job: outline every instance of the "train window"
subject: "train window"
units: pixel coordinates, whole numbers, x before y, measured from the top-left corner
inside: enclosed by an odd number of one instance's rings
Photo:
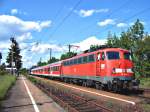
[[[107,58],[108,60],[119,59],[120,58],[119,53],[120,52],[112,51],[108,51],[107,54]]]
[[[65,62],[64,60],[63,65],[66,66],[66,61]]]
[[[100,54],[99,52],[97,55],[97,60],[100,60],[101,59]]]
[[[72,65],[73,64],[73,60],[70,60],[70,65]]]
[[[45,67],[44,72],[47,72],[47,68],[46,69]]]
[[[57,71],[57,65],[55,68],[55,71]]]
[[[124,59],[131,60],[131,54],[129,52],[125,52],[127,53],[124,53]]]
[[[69,61],[68,60],[66,64],[69,65]]]
[[[103,51],[102,54],[102,60],[105,60],[105,55]]]
[[[78,64],[81,64],[82,62],[82,58],[80,58],[82,57],[78,58]]]
[[[55,71],[59,70],[58,69],[57,65],[55,68]]]
[[[87,61],[87,56],[84,56],[83,59],[83,63],[86,63]]]
[[[77,64],[77,59],[74,59],[74,64]]]
[[[89,56],[89,62],[93,62],[94,60],[94,54],[90,55]]]
[[[48,68],[48,72],[50,72],[50,68]]]

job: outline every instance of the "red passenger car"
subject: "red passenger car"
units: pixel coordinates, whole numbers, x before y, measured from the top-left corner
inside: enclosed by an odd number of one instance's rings
[[[50,64],[49,64],[45,66],[38,67],[31,70],[31,74],[36,75],[40,75],[43,76],[41,75],[45,76],[58,77],[60,77],[61,72],[60,68],[61,70],[61,61],[57,62],[54,63]]]

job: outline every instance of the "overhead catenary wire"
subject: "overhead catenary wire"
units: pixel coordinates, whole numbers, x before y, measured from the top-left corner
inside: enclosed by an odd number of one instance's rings
[[[55,21],[59,19],[58,18],[61,13],[65,7],[64,3],[60,8],[59,6],[59,8],[56,12],[56,13],[53,17],[53,18]],[[44,37],[49,33],[49,30],[48,30],[44,33]],[[50,30],[51,33],[53,31],[51,30]],[[53,27],[52,26],[52,28],[53,28]]]
[[[53,36],[57,31],[64,23],[71,15],[74,10],[79,6],[82,1],[83,0],[79,0],[70,11],[62,20],[51,34],[50,36],[52,39]]]
[[[119,22],[126,22],[135,17],[139,15],[139,14],[143,14],[150,10],[150,6],[149,8],[147,8],[138,12],[131,16],[127,18],[122,21]],[[114,25],[108,28],[106,28],[101,32],[104,32],[116,26],[117,25]],[[99,33],[99,31],[94,34],[95,35],[99,34]]]
[[[106,15],[105,19],[106,18],[109,18],[110,17],[119,11],[120,11],[120,9],[124,8],[128,3],[128,6],[131,2],[131,0],[126,0],[124,3],[117,8],[113,10],[110,14]],[[86,30],[90,28],[95,25],[92,24],[95,24],[95,21],[93,22],[80,30],[80,32],[78,34],[82,33],[84,31],[88,31]],[[97,20],[98,21],[100,18],[97,19]],[[133,0],[132,1],[133,3]]]

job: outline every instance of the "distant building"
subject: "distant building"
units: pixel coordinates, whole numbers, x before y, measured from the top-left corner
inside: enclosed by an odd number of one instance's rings
[[[17,69],[13,67],[14,68],[9,67],[11,68],[8,67],[4,69],[11,74],[12,74],[16,75],[17,71]]]

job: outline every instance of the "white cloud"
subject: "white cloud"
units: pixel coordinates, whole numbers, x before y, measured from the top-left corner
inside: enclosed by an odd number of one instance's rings
[[[32,39],[33,38],[30,32],[26,32],[28,33],[25,33],[20,36],[16,37],[17,39],[16,40],[20,42],[21,42],[28,39]]]
[[[125,27],[129,26],[125,23],[118,23],[117,26],[117,27],[121,28],[119,27]]]
[[[41,28],[49,27],[51,23],[51,21],[44,21],[40,23]]]
[[[18,13],[18,10],[16,9],[12,9],[11,12],[12,15],[14,15]]]
[[[96,13],[103,13],[101,12],[105,13],[109,11],[109,9],[98,9],[100,10],[95,10]]]
[[[81,17],[85,17],[93,15],[94,11],[95,10],[81,10],[80,9],[79,14]]]
[[[51,21],[50,20],[46,21],[37,21],[39,22],[33,21],[25,21],[17,17],[8,15],[0,15],[0,39],[2,40],[6,40],[10,38],[10,36],[14,35],[21,38],[19,39],[21,40],[25,40],[25,38],[27,38],[31,37],[31,32],[34,31],[40,32],[43,28],[45,28],[50,27],[51,23]]]
[[[8,41],[0,41],[0,51],[2,51],[9,48],[10,46],[10,42]]]
[[[54,44],[40,43],[42,44],[32,46],[31,50],[32,52],[36,52],[37,54],[37,52],[41,54],[45,54],[44,53],[48,52],[48,48],[52,48],[53,52],[62,52],[64,50],[62,46],[61,48],[59,45]]]
[[[77,10],[73,11],[79,15],[79,16],[84,17],[92,16],[94,13],[104,13],[110,11],[107,9],[100,9],[98,10],[94,9],[86,10],[82,9],[78,11]]]
[[[79,50],[82,51],[89,49],[91,45],[104,45],[106,43],[106,39],[99,39],[94,36],[90,36],[92,37],[89,37],[82,41],[78,43],[73,43],[73,45],[75,45],[79,46]]]
[[[97,23],[100,27],[101,26],[114,25],[115,24],[115,20],[111,19],[106,19],[103,21],[101,21]]]
[[[27,13],[23,11],[21,11],[17,9],[13,8],[15,9],[11,9],[11,12],[10,10],[11,15],[22,14],[23,15],[27,15]]]

